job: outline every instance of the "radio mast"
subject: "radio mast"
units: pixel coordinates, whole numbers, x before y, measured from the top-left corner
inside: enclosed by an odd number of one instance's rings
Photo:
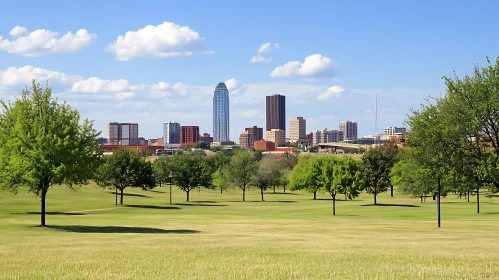
[[[378,95],[376,92],[375,101],[375,125],[374,142],[375,146],[377,144],[377,140],[378,124],[378,101],[377,97]]]

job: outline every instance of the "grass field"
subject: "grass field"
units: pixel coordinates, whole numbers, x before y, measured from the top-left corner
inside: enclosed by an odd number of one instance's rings
[[[442,228],[436,228],[436,202],[429,200],[426,204],[397,194],[393,199],[387,194],[380,195],[377,201],[385,206],[370,206],[373,197],[364,194],[356,201],[341,201],[337,203],[337,216],[331,216],[331,202],[325,193],[315,202],[311,195],[306,193],[280,194],[266,194],[266,202],[259,202],[259,192],[253,190],[247,194],[247,202],[241,202],[241,193],[235,190],[223,194],[213,191],[191,192],[191,202],[186,203],[184,193],[174,190],[174,205],[168,205],[168,187],[158,188],[154,191],[128,190],[124,201],[127,206],[119,207],[114,206],[114,194],[110,191],[87,185],[75,192],[63,187],[55,187],[49,191],[47,199],[47,228],[36,227],[39,222],[39,198],[23,190],[17,195],[0,192],[0,279],[7,279],[273,279],[484,279],[499,278],[499,198],[482,198],[482,214],[476,214],[476,204],[461,200],[452,195],[444,199],[442,205]]]

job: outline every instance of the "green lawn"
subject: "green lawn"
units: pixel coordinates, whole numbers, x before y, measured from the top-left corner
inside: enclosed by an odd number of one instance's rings
[[[337,216],[331,216],[331,202],[326,194],[319,195],[316,202],[309,193],[266,194],[266,202],[259,202],[259,192],[253,190],[247,194],[247,202],[241,202],[241,193],[236,190],[223,194],[213,191],[191,192],[191,202],[185,203],[185,193],[174,190],[174,205],[168,205],[168,187],[158,188],[154,191],[128,190],[124,201],[127,206],[115,207],[113,192],[88,185],[75,192],[63,187],[55,187],[48,192],[47,211],[52,212],[47,217],[48,228],[35,227],[39,222],[39,198],[21,189],[18,195],[0,192],[0,278],[31,279],[65,278],[70,279],[309,279],[474,279],[499,277],[499,198],[482,197],[482,214],[476,214],[476,203],[462,200],[452,195],[442,200],[442,228],[438,230],[436,222],[436,203],[430,199],[426,204],[420,204],[419,200],[397,195],[393,199],[387,194],[379,195],[378,202],[387,206],[370,206],[373,197],[364,194],[356,201],[338,201]]]

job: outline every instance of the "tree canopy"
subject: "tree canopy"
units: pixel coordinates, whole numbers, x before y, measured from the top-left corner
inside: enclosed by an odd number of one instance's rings
[[[0,115],[0,185],[2,189],[16,192],[20,186],[26,186],[30,191],[41,197],[41,225],[45,227],[45,203],[48,190],[51,186],[64,184],[69,186],[86,184],[88,180],[92,178],[100,162],[101,153],[98,143],[99,132],[94,129],[92,122],[86,119],[81,121],[78,111],[74,110],[65,102],[60,102],[52,97],[52,91],[48,84],[43,88],[33,80],[31,87],[22,91],[20,96],[13,103],[1,101],[3,109]]]

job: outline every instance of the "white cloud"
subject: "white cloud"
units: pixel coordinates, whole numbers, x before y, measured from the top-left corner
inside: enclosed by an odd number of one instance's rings
[[[338,65],[331,59],[320,54],[314,54],[305,58],[304,62],[302,63],[299,61],[292,61],[285,64],[281,66],[275,68],[270,74],[271,77],[294,77],[292,76],[307,78],[315,78],[331,76],[337,71]]]
[[[116,93],[115,98],[118,100],[125,100],[130,99],[134,97],[134,93],[132,92],[118,92],[120,93]]]
[[[208,55],[214,54],[217,52],[213,50],[208,50],[210,51],[202,51],[201,54]]]
[[[268,53],[274,50],[279,48],[279,45],[276,43],[273,44],[269,42],[268,42],[260,45],[258,52],[258,54]]]
[[[21,36],[28,32],[25,27],[16,26],[8,33],[16,38],[11,41],[0,36],[0,49],[10,53],[14,53],[29,57],[33,57],[56,54],[61,54],[74,53],[79,51],[93,43],[97,37],[95,33],[90,33],[85,29],[80,29],[74,34],[69,32],[58,39],[59,33],[48,30],[41,29],[33,31],[25,36]]]
[[[274,50],[279,48],[279,45],[276,43],[273,44],[269,42],[261,44],[257,52],[257,55],[253,56],[250,60],[251,63],[255,63],[268,64],[272,62],[272,58],[263,56],[260,54],[269,53]]]
[[[260,110],[239,110],[239,115],[246,118],[263,118],[264,112]]]
[[[272,58],[271,57],[267,57],[269,58],[260,55],[256,55],[255,57],[254,55],[250,61],[252,63],[257,63],[268,64],[272,62]]]
[[[72,89],[73,92],[93,93],[106,92],[121,92],[130,90],[130,88],[127,80],[122,79],[118,80],[105,80],[95,77],[90,77],[92,78],[84,79],[80,80],[73,84]]]
[[[330,87],[325,91],[316,97],[317,100],[323,100],[328,99],[332,97],[338,97],[343,93],[345,89],[343,87],[335,85],[335,86]]]
[[[204,45],[204,38],[199,35],[200,34],[187,26],[179,26],[172,22],[164,22],[156,26],[150,25],[136,31],[127,31],[124,36],[120,35],[115,42],[109,45],[106,50],[115,53],[117,60],[131,60],[141,58],[165,58],[179,56],[187,56],[191,55],[193,51],[199,51],[203,49]]]
[[[16,37],[23,35],[29,32],[28,31],[25,27],[18,26],[15,26],[9,33],[11,36]]]
[[[225,80],[225,84],[227,88],[229,91],[230,92],[231,92],[239,88],[240,87],[238,81],[236,79],[232,78],[230,79],[226,81]]]
[[[170,84],[166,82],[158,82],[157,84],[153,84],[152,86],[152,90],[155,91],[160,91],[165,90],[170,88]]]
[[[173,85],[172,89],[178,93],[179,95],[183,96],[187,95],[188,91],[186,85],[180,82],[178,82]]]
[[[34,78],[38,82],[43,83],[47,80],[49,80],[49,85],[58,84],[66,85],[71,84],[76,81],[80,77],[76,76],[71,76],[60,72],[52,71],[27,65],[23,67],[18,68],[14,67],[10,67],[3,71],[0,71],[0,87],[5,86],[3,87],[22,86],[29,86]]]

